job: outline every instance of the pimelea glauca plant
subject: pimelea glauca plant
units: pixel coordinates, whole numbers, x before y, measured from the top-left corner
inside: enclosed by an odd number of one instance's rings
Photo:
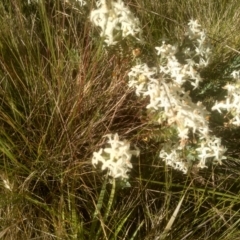
[[[197,69],[207,66],[210,56],[211,50],[206,40],[207,38],[205,32],[201,30],[200,24],[195,20],[191,20],[186,35],[191,44],[179,52],[178,47],[163,42],[162,46],[156,47],[157,53],[160,57],[158,67],[150,68],[145,64],[138,65],[132,68],[129,74],[129,86],[136,88],[136,94],[144,97],[149,96],[150,102],[146,107],[159,116],[158,123],[167,122],[169,126],[175,128],[179,137],[179,141],[169,142],[164,146],[160,153],[160,157],[169,165],[186,173],[193,162],[198,162],[198,167],[201,168],[207,167],[206,160],[211,159],[220,164],[226,150],[221,144],[221,139],[217,138],[209,133],[208,118],[209,114],[201,102],[193,103],[188,92],[185,91],[185,85],[189,82],[193,89],[197,88],[202,79]],[[191,144],[190,133],[194,135],[195,141],[198,137],[197,143]],[[176,56],[181,55],[181,63]]]
[[[98,0],[96,6],[97,4],[97,9],[91,11],[90,18],[91,22],[96,26],[100,27],[101,31],[100,36],[104,37],[104,41],[108,46],[115,45],[121,40],[129,36],[135,37],[139,42],[141,39],[142,28],[141,30],[139,19],[135,17],[127,6],[120,0],[116,1],[106,0]]]
[[[132,166],[132,163],[130,162],[132,155],[134,155],[138,156],[140,152],[138,151],[140,150],[130,150],[130,144],[127,140],[121,141],[120,142],[118,134],[109,134],[104,137],[107,137],[108,139],[107,143],[109,144],[109,148],[102,148],[97,152],[93,152],[92,164],[95,166],[100,162],[102,165],[101,169],[103,170],[107,169],[108,171],[108,175],[114,178],[120,178],[125,179],[129,178],[127,173],[131,170]]]

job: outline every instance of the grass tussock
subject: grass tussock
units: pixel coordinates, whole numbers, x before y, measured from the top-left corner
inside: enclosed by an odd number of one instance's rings
[[[217,135],[222,137],[225,145],[228,149],[228,159],[220,166],[211,166],[200,171],[194,168],[186,175],[167,167],[158,157],[162,143],[167,141],[170,134],[167,126],[157,127],[148,121],[150,117],[145,109],[147,99],[139,100],[127,85],[127,74],[136,59],[132,58],[132,51],[136,46],[131,43],[124,43],[122,49],[105,49],[98,30],[92,26],[89,20],[89,12],[94,6],[94,1],[89,1],[86,6],[80,7],[72,1],[55,0],[29,4],[20,1],[0,2],[0,9],[0,204],[0,239],[110,239],[142,239],[146,240],[167,239],[216,239],[223,240],[238,239],[240,234],[239,192],[240,188],[239,155],[239,129],[226,126],[216,113],[211,118],[212,131]],[[163,39],[167,39],[172,43],[182,41],[184,28],[189,19],[198,19],[207,32],[214,47],[211,65],[203,74],[206,78],[199,91],[193,95],[210,107],[214,100],[223,97],[222,87],[229,78],[228,72],[237,67],[237,61],[239,45],[239,16],[240,4],[237,0],[229,1],[137,1],[128,2],[129,7],[139,17],[145,32],[146,43],[142,47],[142,58],[150,58],[152,51]],[[137,146],[141,148],[141,156],[133,159],[133,168],[129,181],[124,183],[118,180],[107,179],[102,172],[93,168],[91,162],[92,153],[104,145],[103,135],[117,131],[121,137],[130,139]]]

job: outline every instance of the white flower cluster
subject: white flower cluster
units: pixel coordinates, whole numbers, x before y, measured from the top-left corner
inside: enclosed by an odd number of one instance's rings
[[[99,162],[102,164],[101,170],[109,169],[108,175],[112,177],[115,178],[120,178],[124,179],[128,178],[127,172],[128,173],[132,167],[132,163],[130,162],[132,155],[134,155],[138,156],[140,152],[139,150],[130,150],[130,144],[127,140],[120,141],[117,133],[115,134],[109,134],[104,137],[107,137],[108,139],[107,143],[111,146],[107,148],[102,148],[97,152],[93,153],[92,163],[95,167]]]
[[[227,94],[225,101],[217,102],[215,104],[212,108],[212,110],[217,110],[220,114],[221,112],[222,114],[221,109],[223,109],[231,113],[233,117],[230,121],[231,124],[238,126],[240,126],[240,71],[233,71],[233,73],[231,74],[236,81],[233,83],[231,84],[229,83],[223,88],[226,89],[228,93]]]
[[[189,25],[189,29],[187,33],[186,32],[187,36],[191,42],[191,46],[188,46],[182,50],[182,54],[186,63],[182,65],[177,58],[176,53],[178,52],[178,48],[169,44],[163,43],[161,47],[156,47],[157,53],[166,64],[160,66],[160,72],[164,74],[169,76],[172,80],[172,81],[181,86],[183,84],[187,81],[190,81],[192,86],[196,89],[202,80],[199,73],[195,69],[207,66],[209,62],[211,51],[206,40],[206,36],[205,32],[201,30],[201,27],[195,19],[195,21],[191,20],[188,25]]]
[[[140,64],[132,68],[128,74],[129,78],[129,87],[134,87],[135,91],[138,96],[149,97],[150,102],[146,107],[155,112],[164,112],[164,114],[159,114],[160,117],[158,121],[162,122],[163,116],[169,125],[174,126],[177,130],[180,143],[176,148],[169,153],[163,149],[159,156],[164,159],[167,164],[186,173],[187,163],[180,158],[179,151],[183,150],[187,141],[190,132],[197,134],[201,142],[206,142],[208,147],[208,152],[204,155],[200,157],[196,155],[196,158],[200,161],[198,166],[201,168],[206,167],[205,162],[206,158],[213,158],[212,150],[209,150],[213,138],[209,134],[209,129],[208,118],[209,114],[201,102],[193,103],[188,92],[185,91],[183,84],[188,81],[194,88],[198,87],[200,81],[202,81],[199,73],[196,69],[204,67],[208,64],[211,51],[206,42],[206,34],[200,29],[200,25],[195,21],[191,20],[189,24],[188,37],[192,43],[192,47],[183,50],[182,56],[184,56],[185,64],[180,62],[177,57],[179,50],[176,46],[171,45],[164,42],[161,47],[156,47],[157,53],[160,57],[160,63],[158,67],[151,68],[144,64]],[[217,145],[214,150],[214,154],[217,150],[220,152],[218,162],[221,163],[221,159],[224,151],[220,145]]]
[[[209,133],[208,126],[208,121],[207,119],[208,113],[204,107],[203,107],[201,102],[193,103],[190,97],[188,92],[187,92],[177,84],[174,82],[169,82],[168,79],[156,78],[157,71],[156,67],[151,69],[145,64],[141,64],[143,65],[138,65],[132,68],[128,75],[129,77],[129,87],[135,87],[136,94],[139,96],[141,95],[144,97],[149,95],[150,102],[146,107],[155,111],[164,111],[165,116],[168,120],[169,125],[176,123],[179,132],[179,136],[182,140],[188,138],[189,129],[192,129],[194,133],[197,131],[203,135],[201,136],[205,136]],[[160,117],[159,122],[162,121]]]
[[[188,169],[188,165],[186,161],[185,162],[183,155],[182,157],[182,152],[180,148],[179,150],[177,146],[173,148],[172,148],[170,152],[171,153],[167,153],[170,151],[167,151],[164,149],[161,150],[159,155],[161,159],[166,162],[166,164],[172,167],[181,171],[186,174]],[[167,149],[167,146],[166,147]]]
[[[206,55],[203,49],[207,44],[202,40],[206,38],[204,32],[200,31],[198,22],[190,20],[189,38],[193,39],[193,42],[199,43],[196,47],[195,52],[193,51],[186,56],[187,57],[193,56],[191,59],[187,58],[186,60],[186,64],[181,64],[175,55],[178,51],[176,47],[164,42],[161,47],[156,47],[157,53],[161,58],[161,63],[158,68],[150,68],[145,64],[141,64],[134,67],[131,70],[128,74],[129,78],[129,87],[134,87],[137,95],[150,98],[150,102],[147,106],[147,108],[157,111],[164,111],[165,116],[168,120],[168,124],[170,125],[175,123],[179,132],[179,136],[182,140],[188,138],[190,128],[195,133],[201,134],[201,138],[207,137],[209,131],[208,126],[208,121],[207,119],[209,114],[203,106],[201,102],[193,103],[187,91],[186,93],[182,86],[186,81],[190,81],[192,85],[196,88],[201,80],[200,74],[194,69],[199,66],[199,62],[195,62],[193,59],[198,54],[197,49],[201,47],[204,57],[209,56],[210,50],[206,49]],[[160,75],[156,73],[160,71]],[[158,122],[162,122],[160,118]]]
[[[222,155],[225,153],[227,149],[221,145],[221,139],[216,137],[217,136],[209,136],[209,137],[203,140],[199,143],[197,148],[191,152],[195,152],[195,157],[193,158],[197,158],[198,162],[198,167],[201,168],[206,168],[206,162],[208,158],[211,158],[215,164],[216,163],[221,164],[223,159],[226,159],[226,157]],[[188,155],[186,155],[185,151],[183,151],[182,147],[176,144],[175,146],[169,148],[169,144],[166,144],[164,148],[160,151],[160,155],[159,155],[161,159],[166,162],[166,164],[172,167],[181,171],[186,174],[188,170],[189,166],[189,161],[191,161],[193,157],[193,153]]]
[[[105,38],[105,42],[108,46],[117,44],[118,40],[125,38],[130,35],[134,37],[138,40],[141,40],[141,36],[142,30],[140,27],[140,23],[138,18],[134,17],[134,16],[130,10],[124,3],[122,0],[113,1],[109,0],[98,0],[97,5],[98,9],[91,11],[90,18],[91,22],[96,26],[100,27],[102,31],[101,36]]]
[[[128,74],[129,79],[128,83],[129,87],[134,87],[137,96],[141,96],[141,95],[145,96],[147,95],[146,93],[148,89],[149,83],[151,80],[157,83],[159,82],[153,77],[157,72],[157,69],[155,68],[150,68],[146,65],[148,64],[140,64],[131,68],[131,70]]]
[[[198,62],[194,62],[197,67],[206,67],[209,63],[209,61],[211,53],[211,48],[210,48],[206,38],[207,38],[206,33],[201,29],[201,25],[199,24],[197,20],[190,20],[189,24],[188,25],[189,27],[187,35],[193,44],[194,46],[193,52],[190,48],[188,48],[184,50],[186,55],[188,55],[191,57],[198,57]]]
[[[210,137],[202,141],[199,148],[195,148],[198,153],[199,164],[197,165],[201,168],[205,168],[206,166],[206,159],[208,158],[212,158],[215,163],[217,163],[221,164],[223,159],[226,159],[226,157],[222,155],[226,152],[227,149],[225,147],[221,146],[221,139],[214,136],[210,136]]]

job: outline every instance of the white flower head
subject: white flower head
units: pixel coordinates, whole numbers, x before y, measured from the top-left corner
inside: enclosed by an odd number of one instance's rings
[[[231,75],[232,75],[235,80],[235,82],[233,83],[229,83],[224,87],[223,88],[227,90],[227,96],[226,96],[224,101],[216,102],[214,106],[213,105],[212,110],[217,110],[221,114],[223,109],[232,115],[232,119],[230,119],[230,123],[237,126],[240,126],[240,120],[239,122],[240,116],[240,71],[233,71]]]
[[[105,43],[109,46],[114,45],[118,42],[119,38],[124,38],[130,35],[136,38],[137,40],[142,41],[141,34],[142,34],[142,30],[140,26],[140,22],[138,18],[135,17],[128,7],[124,4],[122,0],[113,1],[111,0],[108,1],[104,0],[99,0],[97,4],[98,9],[92,10],[90,14],[90,19],[92,23],[96,26],[100,27],[102,31],[101,36],[105,38]]]
[[[221,139],[216,137],[217,136],[212,136],[202,141],[201,140],[200,146],[196,150],[198,153],[199,164],[197,165],[201,168],[203,168],[207,167],[206,165],[206,161],[207,159],[211,159],[216,163],[221,164],[223,159],[227,159],[226,158],[224,155],[224,154],[227,150],[226,148],[221,145]]]
[[[187,173],[188,169],[188,165],[186,161],[185,162],[183,158],[181,155],[181,150],[177,149],[179,148],[175,146],[170,151],[166,151],[164,148],[160,151],[160,155],[159,156],[162,160],[166,162],[166,164],[174,168],[175,169],[182,171],[185,175]],[[169,148],[169,146],[164,146],[167,148]]]
[[[240,71],[238,71],[234,70],[231,74],[232,75],[234,79],[240,79]]]
[[[132,166],[131,159],[132,155],[138,156],[140,152],[139,150],[130,150],[130,143],[126,140],[120,141],[117,133],[115,134],[109,134],[105,136],[103,136],[108,138],[107,142],[109,146],[109,147],[105,148],[101,148],[98,152],[94,152],[93,154],[92,163],[95,168],[99,161],[102,165],[102,170],[108,169],[108,173],[110,177],[116,178],[120,178],[124,179],[128,178],[128,172],[131,170]]]

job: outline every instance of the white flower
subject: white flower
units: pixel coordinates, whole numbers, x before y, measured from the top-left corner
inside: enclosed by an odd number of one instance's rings
[[[236,80],[236,82],[231,84],[229,83],[224,87],[223,88],[227,90],[227,95],[225,101],[217,102],[215,104],[212,108],[212,110],[216,110],[220,113],[221,113],[221,109],[223,109],[227,111],[232,114],[232,118],[230,121],[231,124],[238,126],[240,126],[240,95],[239,76],[240,72],[238,71],[233,71],[233,73],[231,74]]]
[[[198,23],[198,20],[195,20],[191,19],[188,24],[188,25],[190,29],[193,33],[199,33],[200,31],[200,29],[199,29],[201,25]]]
[[[195,150],[199,152],[198,157],[200,161],[198,165],[198,167],[203,168],[207,168],[206,163],[206,159],[213,156],[211,153],[211,148],[210,148],[207,146],[206,145],[204,142],[202,142],[200,147]]]
[[[186,139],[188,139],[189,129],[190,128],[183,128],[179,127],[177,128],[178,132],[178,137],[183,140]]]
[[[197,66],[201,67],[205,67],[209,65],[209,57],[208,59],[200,58],[199,63]]]
[[[119,138],[118,134],[109,134],[105,136],[103,136],[108,138],[107,144],[108,142],[109,146],[109,147],[105,148],[101,148],[98,152],[94,152],[93,154],[92,163],[95,168],[99,161],[102,165],[101,169],[103,170],[108,169],[109,173],[108,174],[114,178],[128,178],[127,172],[128,173],[132,167],[132,163],[130,162],[132,155],[138,156],[140,152],[138,151],[140,150],[130,150],[130,144],[127,140],[120,141]]]
[[[131,12],[127,6],[125,6],[122,0],[118,0],[117,2],[109,0],[106,4],[106,0],[100,0],[97,4],[98,9],[91,11],[90,15],[90,19],[93,24],[101,28],[102,31],[100,35],[105,38],[105,42],[108,46],[113,45],[117,43],[120,36],[124,38],[130,35],[136,38],[137,40],[142,41],[141,36],[142,30],[140,27],[140,23],[138,19],[134,17],[134,16]]]
[[[128,74],[129,79],[128,86],[130,87],[134,87],[137,96],[144,95],[147,90],[147,86],[150,81],[155,80],[151,77],[157,72],[156,68],[150,68],[146,65],[148,64],[139,64],[141,65],[137,65],[131,68],[131,70]]]
[[[98,152],[94,152],[93,154],[92,163],[94,166],[95,168],[96,166],[98,163],[98,162],[105,163],[106,160],[105,159],[102,155],[103,151],[102,147]]]
[[[182,171],[185,175],[186,174],[188,169],[188,165],[187,163],[183,161],[181,154],[181,150],[180,152],[175,146],[170,152],[170,153],[164,149],[161,150],[159,156],[164,162],[165,160],[166,164],[174,168],[175,169]],[[167,148],[169,147],[167,146],[166,146]]]
[[[238,71],[234,70],[231,74],[232,75],[234,79],[240,79],[240,71]]]
[[[228,83],[228,84],[223,87],[223,89],[225,89],[230,93],[234,92],[236,90],[236,86],[233,84]]]
[[[222,101],[218,103],[217,101],[214,106],[213,105],[212,110],[217,110],[220,114],[221,112],[222,114],[221,109],[226,109],[228,111],[231,109],[232,105],[232,103],[230,103],[230,99],[228,99],[230,98],[226,99],[226,102]]]
[[[173,46],[169,44],[165,44],[165,40],[164,42],[163,40],[162,45],[161,47],[155,47],[155,48],[157,51],[157,55],[161,55],[162,57],[173,56],[175,55],[177,51],[177,47],[175,46]]]
[[[229,122],[232,124],[238,126],[240,126],[240,119],[239,115],[237,115]]]
[[[206,161],[208,158],[212,158],[214,162],[221,164],[223,159],[226,159],[226,157],[222,155],[226,152],[227,149],[225,147],[221,146],[221,139],[214,136],[212,136],[204,140],[200,143],[200,147],[195,150],[200,153],[198,155],[199,163],[198,165],[200,168],[204,168],[208,166],[206,166]]]

